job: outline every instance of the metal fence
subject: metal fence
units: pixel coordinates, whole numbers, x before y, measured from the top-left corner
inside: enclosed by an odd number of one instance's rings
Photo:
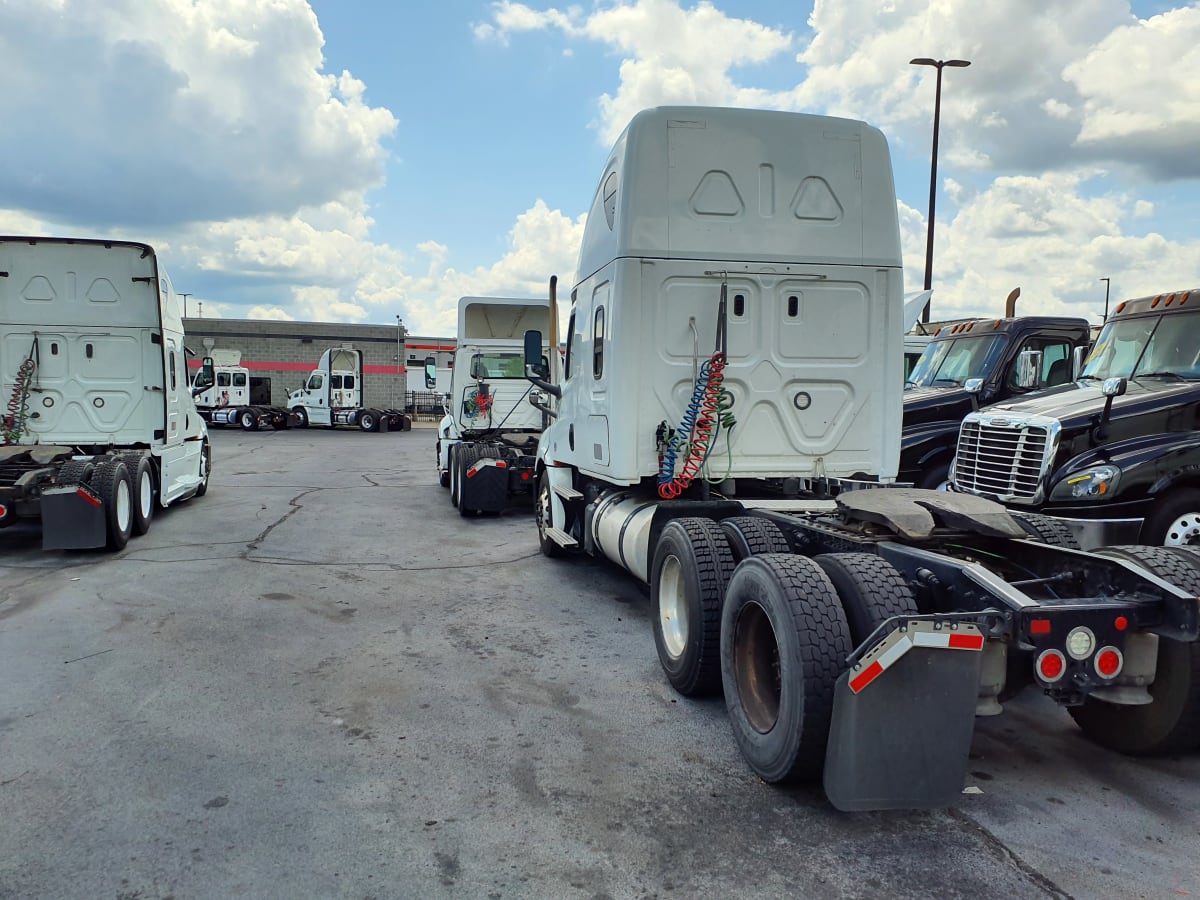
[[[405,398],[405,410],[415,421],[439,421],[445,413],[445,406],[449,396],[432,391],[407,391]]]

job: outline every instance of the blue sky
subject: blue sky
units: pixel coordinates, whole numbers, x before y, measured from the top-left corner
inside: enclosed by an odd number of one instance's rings
[[[419,5],[355,0],[109,0],[15,0],[0,4],[0,76],[4,77],[0,231],[128,237],[155,243],[176,284],[213,316],[391,323],[399,313],[414,334],[450,335],[457,297],[465,294],[542,295],[550,273],[569,283],[599,168],[615,134],[639,108],[666,103],[753,106],[852,116],[882,127],[893,151],[908,289],[919,289],[923,276],[933,94],[932,71],[907,65],[911,56],[970,58],[972,67],[945,72],[934,271],[934,317],[995,313],[1012,287],[1022,287],[1022,311],[1100,317],[1107,275],[1115,298],[1200,286],[1200,91],[1200,4],[1103,0],[940,0],[817,0],[813,3],[635,0],[564,6],[461,0]]]

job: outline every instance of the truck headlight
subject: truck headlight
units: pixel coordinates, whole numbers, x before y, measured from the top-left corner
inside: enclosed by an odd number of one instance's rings
[[[1087,500],[1104,498],[1115,492],[1119,482],[1120,471],[1116,466],[1103,465],[1089,468],[1068,476],[1057,483],[1051,492],[1050,500]]]

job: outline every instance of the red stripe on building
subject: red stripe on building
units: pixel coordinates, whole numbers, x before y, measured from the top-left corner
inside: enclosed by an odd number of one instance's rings
[[[260,361],[244,360],[238,365],[250,371],[284,371],[309,373],[315,371],[314,364],[305,362]],[[364,374],[406,374],[406,367],[389,365],[369,364],[364,366]],[[199,369],[202,363],[200,359],[188,359],[188,367],[192,369]]]

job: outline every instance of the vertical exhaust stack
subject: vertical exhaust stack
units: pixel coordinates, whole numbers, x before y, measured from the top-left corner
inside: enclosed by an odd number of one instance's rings
[[[1018,286],[1011,291],[1006,299],[1004,317],[1009,318],[1015,317],[1015,312],[1016,302],[1020,295],[1021,291]]]
[[[557,275],[550,276],[548,301],[549,305],[548,339],[550,350],[550,382],[558,385],[561,381],[561,373],[559,364],[558,341],[557,279]]]

